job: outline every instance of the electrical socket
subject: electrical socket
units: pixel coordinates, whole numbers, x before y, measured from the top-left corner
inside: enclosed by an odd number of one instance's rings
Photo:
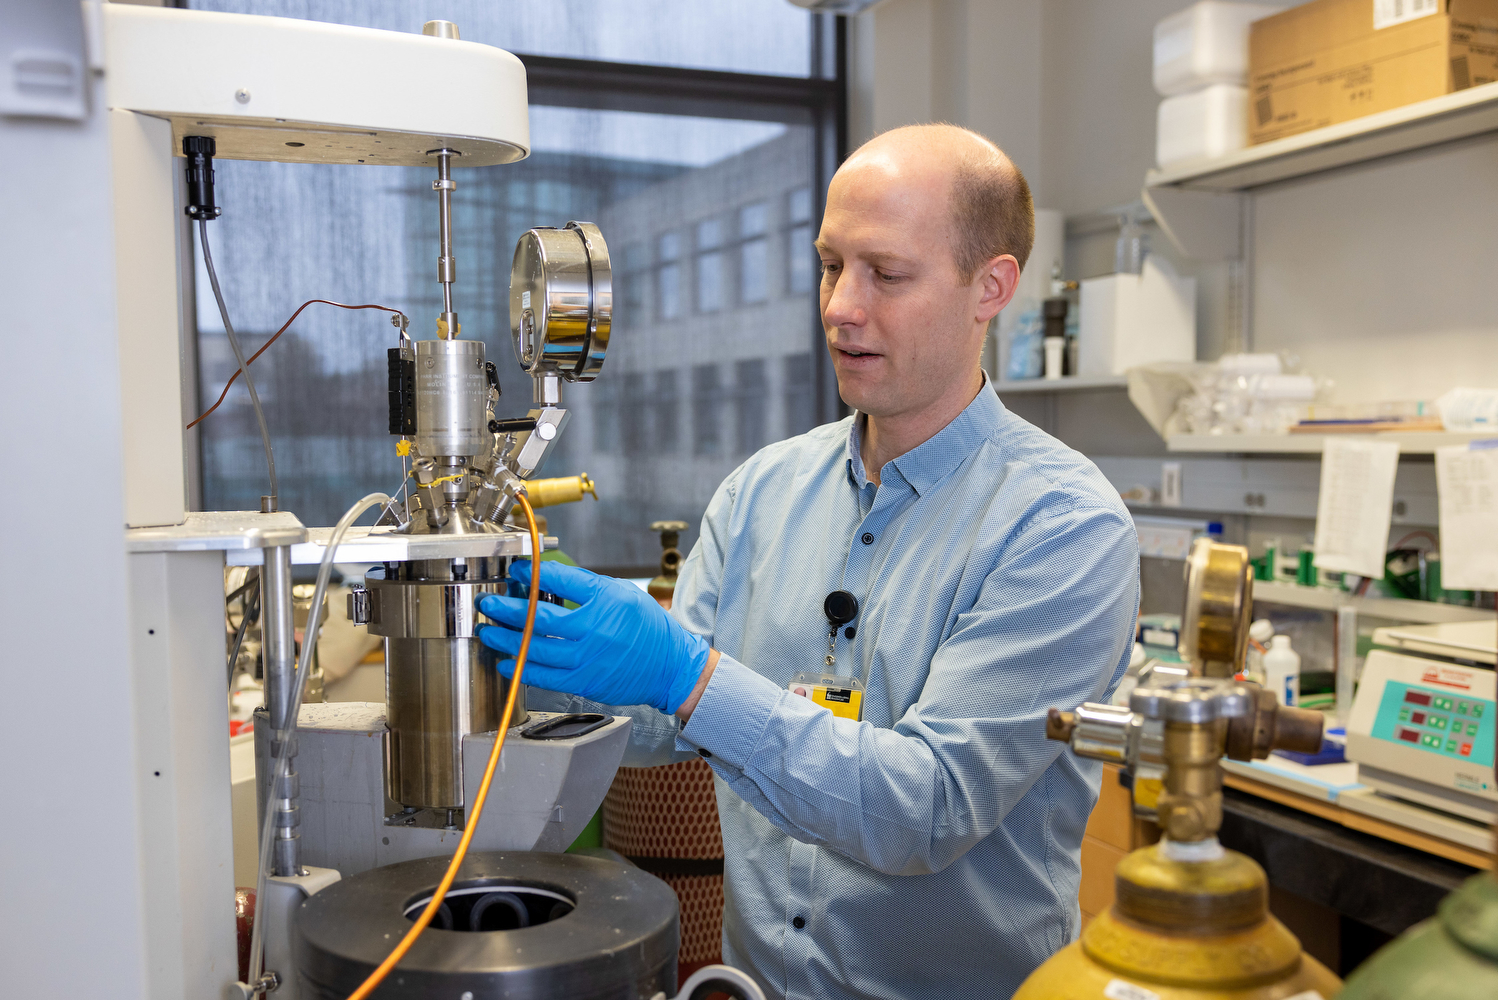
[[[1160,497],[1160,505],[1170,507],[1182,507],[1182,465],[1178,462],[1162,462]]]

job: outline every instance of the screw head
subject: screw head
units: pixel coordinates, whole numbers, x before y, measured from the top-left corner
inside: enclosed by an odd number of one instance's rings
[[[235,98],[238,103],[243,104],[248,104],[251,99],[251,91],[247,88],[241,87],[235,91]]]

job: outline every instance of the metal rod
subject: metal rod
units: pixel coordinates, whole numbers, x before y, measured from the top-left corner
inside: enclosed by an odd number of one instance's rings
[[[282,743],[279,734],[291,730],[296,666],[290,546],[274,546],[266,549],[261,589],[262,628],[265,690],[265,703],[272,731],[271,740],[271,762],[283,755],[293,759],[297,754],[294,740]],[[267,806],[275,811],[275,838],[272,843],[272,874],[280,876],[293,875],[300,873],[299,777],[288,758],[287,774],[277,787],[263,789],[268,799]]]
[[[457,317],[452,306],[452,285],[455,279],[455,259],[452,252],[451,227],[451,196],[457,185],[452,181],[450,170],[453,150],[443,149],[436,152],[438,160],[438,179],[432,184],[439,196],[439,240],[440,244],[438,276],[443,292],[443,311],[440,317],[447,330],[442,339],[456,339],[458,335]]]

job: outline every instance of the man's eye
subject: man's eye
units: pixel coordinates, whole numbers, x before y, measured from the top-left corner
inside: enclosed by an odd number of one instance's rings
[[[820,262],[820,269],[823,274],[836,274],[840,269],[840,263],[825,260]]]
[[[876,273],[883,282],[889,283],[893,283],[899,280],[901,276],[887,273],[882,271],[876,271]]]

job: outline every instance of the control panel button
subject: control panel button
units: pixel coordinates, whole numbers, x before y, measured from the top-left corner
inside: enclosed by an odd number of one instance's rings
[[[1445,747],[1445,751],[1449,753],[1453,753],[1457,751],[1458,741],[1454,739],[1447,739]]]
[[[1466,734],[1476,736],[1479,729],[1479,724],[1474,722],[1470,722],[1466,724]]]
[[[1448,718],[1444,716],[1432,716],[1427,724],[1434,728],[1443,730],[1447,728],[1448,722]]]
[[[1459,748],[1459,754],[1464,757],[1468,757],[1470,756],[1473,744],[1470,742],[1463,742]]]

